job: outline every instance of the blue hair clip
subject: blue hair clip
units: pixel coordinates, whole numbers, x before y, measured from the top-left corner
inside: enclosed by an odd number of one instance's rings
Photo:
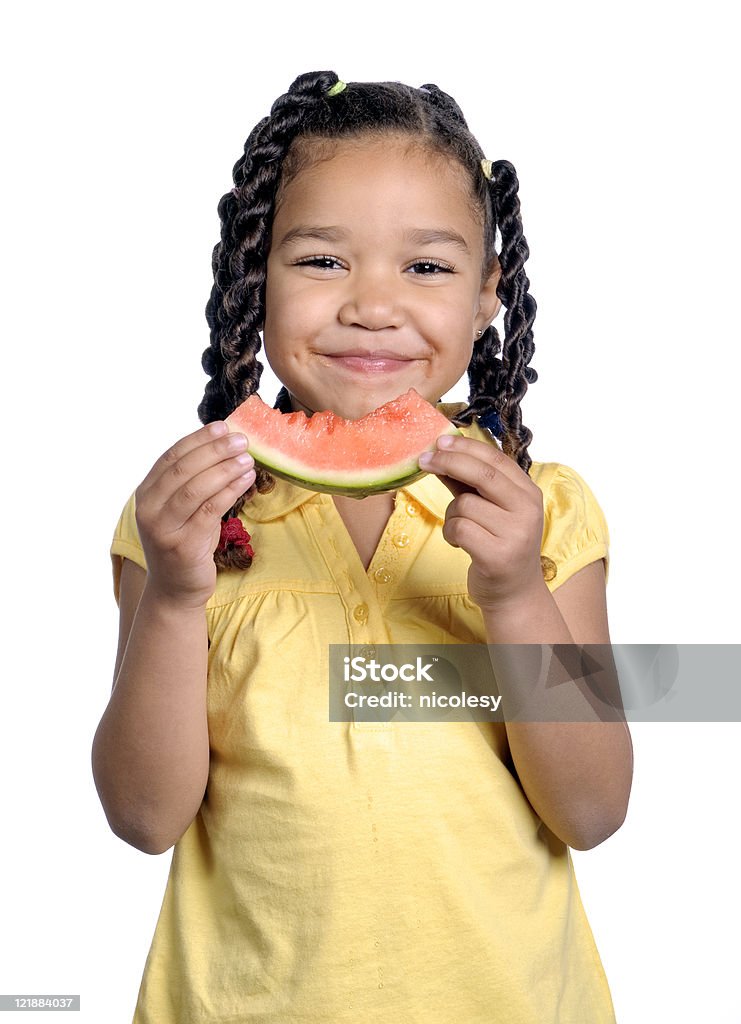
[[[503,427],[498,414],[495,410],[493,410],[478,418],[478,423],[483,427],[491,432],[496,438],[501,438],[503,431]]]

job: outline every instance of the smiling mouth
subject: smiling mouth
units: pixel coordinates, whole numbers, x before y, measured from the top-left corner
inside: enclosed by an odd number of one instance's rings
[[[346,369],[363,372],[390,372],[402,368],[406,365],[417,361],[415,357],[410,357],[387,350],[379,350],[365,351],[357,349],[336,353],[325,353],[325,357]]]

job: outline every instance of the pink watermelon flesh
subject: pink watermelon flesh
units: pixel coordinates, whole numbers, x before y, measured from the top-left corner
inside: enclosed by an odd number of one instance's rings
[[[284,414],[268,406],[256,395],[251,396],[225,419],[230,431],[247,434],[250,452],[256,463],[275,475],[310,490],[361,497],[399,488],[425,475],[417,463],[420,453],[433,449],[439,435],[460,433],[454,425],[414,390],[410,391],[355,421],[347,420],[327,411],[317,412],[308,418],[303,411]]]

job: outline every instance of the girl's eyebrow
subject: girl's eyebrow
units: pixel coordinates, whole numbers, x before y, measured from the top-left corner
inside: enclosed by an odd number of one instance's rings
[[[464,238],[457,232],[447,229],[415,229],[405,232],[405,238],[409,241],[417,245],[440,244],[449,244],[454,246],[461,250],[466,256],[470,254],[469,248]]]
[[[346,231],[338,227],[326,227],[302,225],[298,225],[287,232],[278,244],[278,248],[286,246],[298,241],[306,239],[312,239],[334,243],[341,241],[346,240],[348,236]]]
[[[328,226],[298,225],[287,232],[278,244],[277,248],[285,247],[302,240],[315,240],[333,243],[347,240],[350,234],[340,227]],[[404,235],[405,240],[415,245],[445,244],[452,245],[460,250],[466,255],[470,255],[470,250],[464,238],[457,232],[444,228],[419,228],[405,230]]]

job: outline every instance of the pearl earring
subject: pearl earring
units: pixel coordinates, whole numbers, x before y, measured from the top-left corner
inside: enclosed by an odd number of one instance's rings
[[[481,338],[483,334],[483,330],[480,329],[476,331],[476,339],[480,339]]]

